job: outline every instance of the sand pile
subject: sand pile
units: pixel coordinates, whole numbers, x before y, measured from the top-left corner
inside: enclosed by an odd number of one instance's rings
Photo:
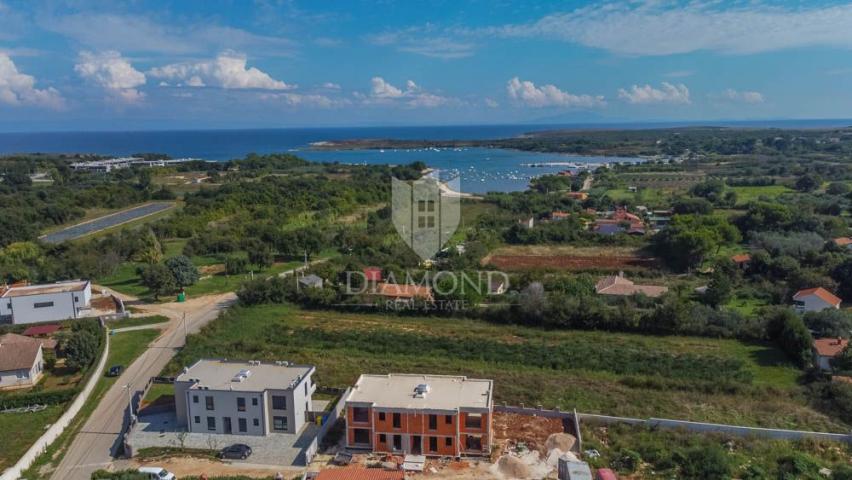
[[[552,433],[547,439],[545,443],[545,449],[548,453],[556,448],[562,452],[567,452],[572,449],[576,442],[576,438],[572,435],[565,433]]]
[[[529,466],[516,456],[504,455],[499,458],[496,465],[498,471],[503,478],[512,479],[526,479],[530,477],[530,471]]]

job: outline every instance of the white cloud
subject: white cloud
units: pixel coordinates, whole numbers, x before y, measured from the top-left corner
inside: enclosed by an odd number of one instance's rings
[[[752,104],[764,103],[764,97],[760,92],[752,91],[738,91],[730,88],[723,91],[719,96],[721,99],[733,102],[738,102]]]
[[[326,82],[321,85],[321,88],[329,90],[341,90],[342,87],[339,84],[331,82]]]
[[[126,103],[137,103],[143,99],[145,95],[136,88],[146,83],[146,78],[144,74],[133,67],[127,59],[123,58],[119,52],[113,50],[96,53],[85,51],[80,52],[78,62],[73,69],[84,79],[104,88],[111,96]]]
[[[371,79],[371,87],[370,96],[374,98],[385,99],[399,98],[404,95],[403,91],[387,82],[381,77],[376,76]]]
[[[407,80],[405,90],[397,87],[386,81],[381,77],[376,76],[371,79],[371,88],[368,96],[360,95],[356,95],[364,104],[382,104],[391,105],[396,103],[400,103],[406,106],[414,108],[432,108],[445,105],[457,104],[462,103],[457,99],[448,97],[425,91],[412,80]]]
[[[679,70],[677,71],[673,71],[663,74],[664,77],[671,78],[683,78],[692,76],[696,73],[691,70]]]
[[[561,90],[554,85],[548,84],[539,87],[530,81],[521,81],[517,76],[507,82],[507,92],[510,99],[522,105],[533,107],[576,107],[585,108],[601,106],[605,105],[604,96],[580,95],[572,94]]]
[[[628,55],[668,55],[705,50],[735,54],[746,54],[784,49],[817,46],[852,48],[852,4],[793,7],[783,7],[764,4],[760,2],[741,2],[733,5],[712,1],[697,1],[684,3],[664,1],[604,3],[581,8],[567,13],[552,14],[532,23],[464,30],[463,34],[505,37],[537,37],[558,39]]]
[[[38,25],[49,31],[66,36],[93,50],[117,50],[125,52],[149,52],[171,54],[195,54],[228,49],[252,51],[255,55],[278,56],[291,56],[296,46],[293,41],[280,37],[257,35],[241,29],[216,25],[213,21],[199,21],[189,25],[183,23],[176,25],[168,25],[157,22],[143,15],[130,15],[93,12],[89,11],[59,16],[43,15],[37,18]]]
[[[490,108],[495,108],[499,107],[499,103],[496,101],[490,98],[485,98],[484,101],[485,105]]]
[[[254,67],[247,68],[247,59],[245,55],[232,52],[224,52],[212,60],[207,61],[172,64],[151,69],[149,74],[154,77],[175,82],[182,82],[181,85],[192,87],[199,87],[208,86],[229,89],[249,89],[286,90],[295,88],[295,86],[273,78],[268,74]]]
[[[456,59],[470,57],[475,53],[476,45],[468,41],[454,39],[449,33],[442,33],[436,36],[437,27],[431,23],[424,26],[417,26],[395,31],[390,31],[378,34],[368,35],[365,39],[374,45],[393,47],[398,51],[416,54],[432,58],[449,59]]]
[[[618,94],[619,98],[633,104],[649,104],[658,103],[687,104],[691,103],[689,90],[685,85],[681,84],[674,85],[667,82],[663,82],[660,89],[655,88],[647,84],[642,86],[638,85],[633,85],[629,90],[619,89]]]
[[[66,102],[57,90],[51,87],[44,89],[35,89],[35,77],[19,72],[15,64],[7,54],[0,53],[0,103],[16,106],[29,105],[58,109],[64,108]]]
[[[289,106],[300,106],[326,108],[332,108],[352,104],[348,99],[340,99],[318,94],[305,94],[285,92],[286,93],[265,93],[260,96],[261,100],[272,101],[280,101]]]

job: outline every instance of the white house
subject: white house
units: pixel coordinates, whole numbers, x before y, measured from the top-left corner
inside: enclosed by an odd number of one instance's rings
[[[832,371],[830,360],[840,354],[848,346],[849,340],[840,338],[822,338],[814,340],[813,349],[815,363],[822,371]]]
[[[307,365],[296,365],[285,362],[270,363],[202,359],[184,370],[175,380],[175,404],[178,425],[186,427],[189,432],[264,436],[275,433],[298,433],[304,426],[312,409],[312,395],[316,388],[311,379],[316,367]]]
[[[25,324],[81,318],[87,316],[91,299],[91,284],[89,280],[60,282],[52,284],[0,287],[0,323]]]
[[[43,374],[43,360],[42,341],[23,336],[9,333],[0,337],[0,390],[7,390],[30,387],[36,384]]]
[[[830,308],[839,309],[842,300],[827,290],[821,287],[804,289],[797,292],[793,297],[794,306],[797,312],[801,313],[822,311]]]

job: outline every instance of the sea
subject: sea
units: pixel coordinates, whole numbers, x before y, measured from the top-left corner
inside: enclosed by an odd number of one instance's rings
[[[194,158],[212,161],[222,161],[241,158],[252,152],[260,154],[280,152],[291,153],[312,161],[354,164],[385,164],[400,165],[420,161],[439,171],[442,179],[458,177],[461,191],[472,193],[520,191],[527,188],[531,178],[568,169],[576,170],[608,163],[642,161],[637,158],[591,157],[481,148],[439,149],[407,149],[320,151],[309,148],[313,142],[355,139],[404,139],[408,140],[489,139],[515,137],[530,132],[563,128],[661,128],[680,124],[615,124],[606,126],[582,125],[508,125],[408,127],[311,128],[215,130],[0,133],[0,154],[27,153],[89,153],[110,156],[125,156],[137,153],[163,153],[175,158]]]

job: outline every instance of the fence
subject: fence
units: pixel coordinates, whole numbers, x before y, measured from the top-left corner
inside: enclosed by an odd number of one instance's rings
[[[352,388],[347,388],[342,394],[324,421],[315,437],[305,450],[305,461],[306,465],[310,463],[318,451],[321,443],[324,438],[340,417],[344,409],[346,400]]]
[[[102,375],[109,351],[109,335],[104,332],[104,348],[97,364],[93,366],[86,384],[62,416],[46,430],[26,452],[13,466],[5,470],[0,476],[0,480],[15,480],[19,478],[24,470],[30,467],[37,457],[49,447],[63,432],[82,408]]]

